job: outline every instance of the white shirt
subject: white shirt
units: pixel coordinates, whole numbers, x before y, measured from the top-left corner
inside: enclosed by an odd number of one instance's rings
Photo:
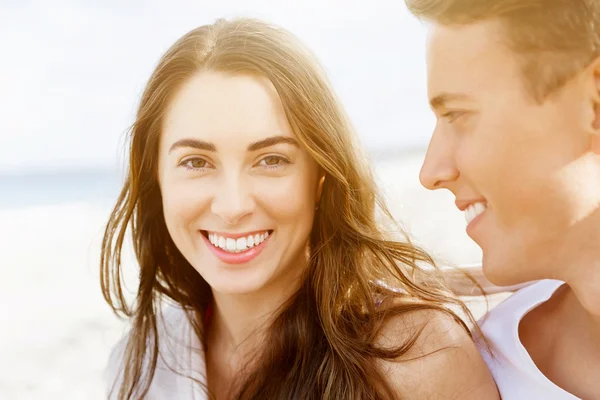
[[[170,306],[163,311],[163,318],[157,317],[157,322],[159,341],[159,355],[155,374],[145,400],[207,400],[208,398],[203,387],[206,383],[206,370],[204,357],[201,345],[186,314],[180,307]],[[115,383],[115,388],[109,396],[109,400],[117,399],[123,372],[123,354],[128,336],[126,334],[117,344],[111,353],[106,371],[107,385],[109,392]],[[196,383],[193,379],[200,381],[203,385]]]
[[[520,341],[518,330],[520,321],[528,312],[548,300],[564,282],[552,280],[544,280],[520,290],[499,305],[480,321],[481,327],[492,349],[495,359],[483,348],[481,353],[493,375],[503,400],[576,400],[579,399],[553,383],[541,373]],[[206,385],[206,370],[204,357],[201,346],[185,313],[180,307],[170,306],[163,313],[164,318],[157,317],[159,341],[159,356],[156,370],[148,393],[144,398],[148,400],[170,399],[175,400],[207,400],[207,396],[202,386],[194,382],[191,377]],[[109,391],[115,382],[115,388],[108,400],[117,399],[123,364],[122,359],[127,337],[120,340],[111,353],[106,373]]]
[[[554,280],[542,280],[520,290],[499,305],[480,321],[480,326],[492,349],[495,359],[490,356],[486,349],[481,348],[481,353],[493,375],[503,400],[572,400],[579,399],[553,383],[539,370],[520,340],[519,333],[519,323],[527,313],[548,300],[564,282]]]

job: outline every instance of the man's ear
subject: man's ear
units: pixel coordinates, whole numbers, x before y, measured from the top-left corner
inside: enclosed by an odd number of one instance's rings
[[[318,184],[317,191],[316,200],[317,204],[319,203],[321,198],[323,187],[325,180],[326,175],[324,174],[323,174],[320,179]]]
[[[593,103],[593,109],[592,134],[590,140],[590,150],[597,154],[600,154],[600,57],[599,57],[590,64],[590,68],[593,76],[591,92],[591,99]]]
[[[594,153],[598,155],[600,155],[600,133],[596,132],[591,137],[590,150]]]

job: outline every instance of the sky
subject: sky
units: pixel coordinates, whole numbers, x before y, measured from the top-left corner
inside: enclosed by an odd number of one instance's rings
[[[157,61],[173,42],[191,29],[223,17],[249,16],[257,17],[289,29],[313,50],[325,68],[332,83],[365,146],[372,151],[425,147],[435,121],[427,106],[425,60],[425,27],[406,12],[403,0],[215,0],[211,1],[173,0],[86,1],[62,0],[3,0],[0,4],[0,121],[0,174],[62,169],[118,167],[124,158],[125,135],[132,122],[141,92]]]

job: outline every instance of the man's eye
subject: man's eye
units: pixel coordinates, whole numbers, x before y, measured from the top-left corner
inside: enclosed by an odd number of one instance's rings
[[[464,112],[458,111],[450,111],[443,114],[442,115],[443,119],[444,118],[450,123],[454,122],[457,119],[463,115],[464,115]]]

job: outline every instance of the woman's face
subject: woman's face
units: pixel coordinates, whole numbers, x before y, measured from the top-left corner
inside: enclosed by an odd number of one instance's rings
[[[230,75],[213,72],[200,72],[187,82],[176,95],[166,113],[159,150],[158,174],[166,225],[173,241],[183,255],[216,292],[227,294],[251,293],[272,285],[287,285],[301,274],[305,265],[306,244],[311,230],[317,200],[318,168],[316,163],[298,143],[286,118],[277,91],[267,79],[244,75]]]

